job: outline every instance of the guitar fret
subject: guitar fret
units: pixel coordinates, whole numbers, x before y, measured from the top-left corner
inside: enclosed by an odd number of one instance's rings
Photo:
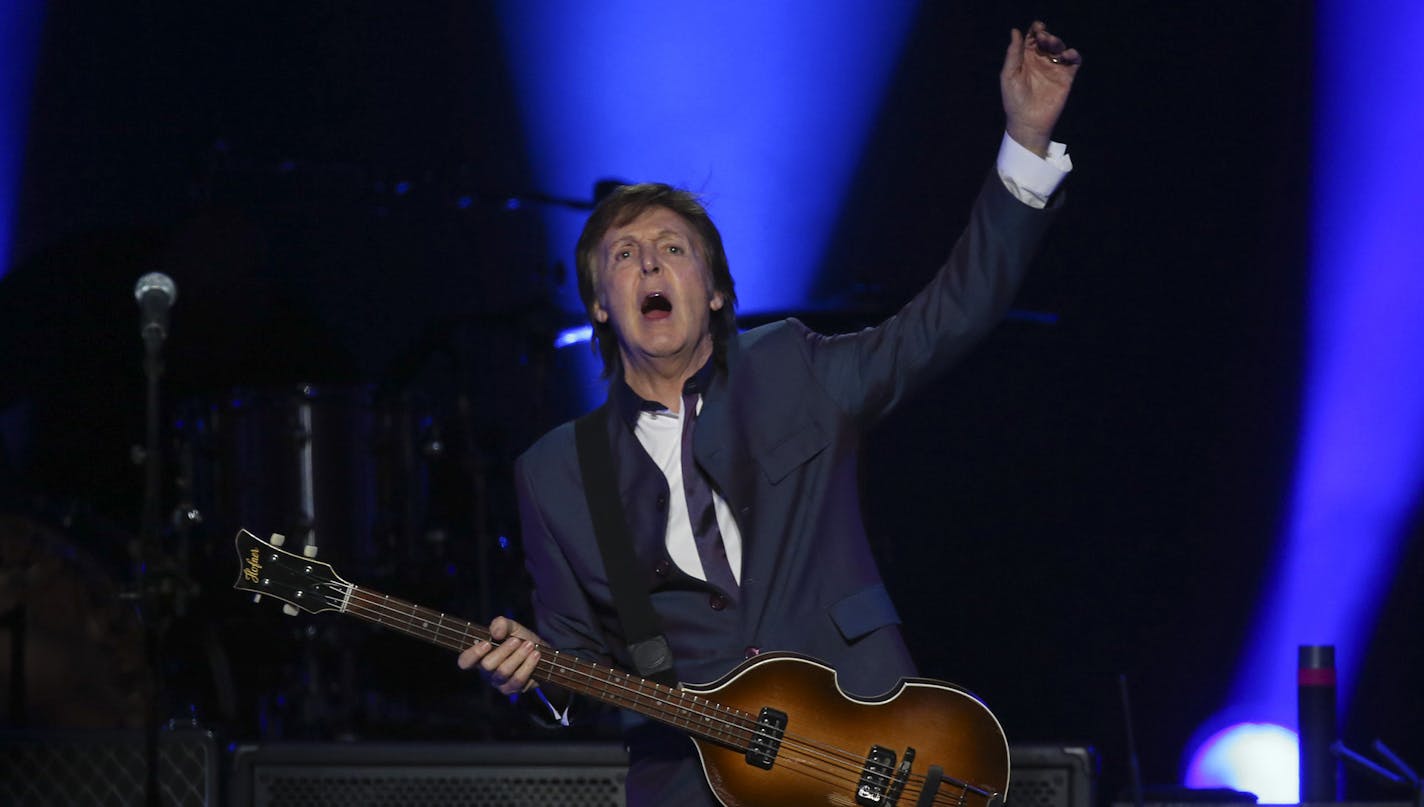
[[[656,685],[649,685],[648,679],[638,679],[638,696],[652,704],[657,709],[659,714],[665,714],[668,710],[669,703],[660,697],[656,696]],[[648,689],[652,689],[652,695],[648,695]]]
[[[671,722],[676,725],[678,716],[683,713],[684,709],[681,702],[684,700],[685,696],[681,691],[675,691],[668,700],[667,706],[673,710]]]
[[[698,700],[696,695],[692,695],[687,699],[688,703],[686,707],[687,719],[687,725],[690,730],[695,727],[700,728],[700,721],[698,718]]]
[[[704,698],[700,699],[694,698],[700,701],[699,712],[702,717],[702,721],[706,732],[714,735],[720,732],[720,725],[711,712],[709,702]]]
[[[640,685],[632,678],[628,676],[620,676],[615,668],[608,667],[606,678],[619,691],[624,705],[633,702]]]
[[[709,715],[707,701],[694,696],[694,703],[698,705],[698,711],[702,718],[702,722],[704,731],[710,733],[717,731],[716,721]]]

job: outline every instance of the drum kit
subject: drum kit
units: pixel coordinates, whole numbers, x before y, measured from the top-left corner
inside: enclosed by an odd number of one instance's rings
[[[366,736],[374,733],[404,733],[456,711],[473,718],[488,705],[484,686],[457,671],[452,659],[423,656],[368,627],[322,616],[287,617],[269,603],[254,604],[230,589],[237,568],[230,543],[240,528],[285,535],[288,548],[313,547],[320,557],[361,571],[362,577],[440,604],[452,613],[496,614],[519,604],[521,567],[508,539],[493,532],[490,468],[499,464],[460,418],[465,407],[408,392],[388,396],[369,386],[297,384],[284,389],[244,389],[183,404],[174,422],[179,499],[174,522],[190,533],[191,567],[203,576],[208,615],[201,622],[208,631],[219,625],[233,689],[216,700],[226,716],[260,737]],[[457,702],[457,707],[429,702],[438,696]],[[427,724],[418,737],[438,733]]]
[[[470,739],[495,735],[513,718],[472,675],[458,671],[452,658],[397,644],[372,627],[320,616],[287,617],[271,603],[254,604],[231,587],[237,567],[231,544],[239,528],[286,535],[289,547],[315,546],[321,557],[359,571],[363,579],[459,613],[495,615],[523,606],[522,565],[510,536],[514,528],[504,440],[472,425],[468,396],[350,384],[294,384],[190,396],[171,406],[164,423],[164,516],[158,558],[111,553],[106,562],[88,558],[88,545],[137,546],[140,540],[93,539],[84,523],[48,517],[13,518],[0,523],[0,615],[11,639],[0,661],[21,692],[11,703],[12,723],[33,728],[139,727],[144,714],[139,702],[156,693],[162,718],[196,722],[240,739],[421,738]],[[144,625],[164,625],[158,677],[144,675]],[[81,689],[93,697],[63,697]]]

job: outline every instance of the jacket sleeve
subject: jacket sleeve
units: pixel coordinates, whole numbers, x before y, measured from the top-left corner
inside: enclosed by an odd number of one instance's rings
[[[1041,237],[1055,216],[1061,200],[1040,211],[1021,202],[1006,189],[995,171],[990,173],[975,202],[968,223],[949,256],[928,285],[892,317],[881,324],[856,333],[828,337],[803,327],[803,351],[813,374],[842,409],[862,425],[872,424],[915,390],[957,361],[1002,318],[1019,287]]]
[[[533,600],[536,631],[547,646],[583,659],[608,664],[609,655],[604,640],[573,571],[548,526],[538,494],[539,488],[529,475],[531,462],[527,453],[516,461],[514,473],[521,526],[521,540],[527,568],[534,581]],[[520,699],[520,705],[533,720],[547,728],[559,723],[566,725],[587,720],[596,705],[551,682],[540,682],[539,691],[526,693]]]
[[[532,462],[527,453],[515,462],[515,478],[525,563],[534,583],[533,601],[537,631],[547,644],[564,652],[572,652],[586,659],[607,662],[609,655],[603,636],[578,579],[549,527],[539,500],[538,487],[530,475]]]

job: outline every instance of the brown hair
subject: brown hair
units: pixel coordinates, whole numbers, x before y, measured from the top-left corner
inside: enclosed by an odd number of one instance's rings
[[[712,289],[723,296],[723,308],[712,312],[710,324],[715,356],[719,365],[725,364],[725,342],[735,331],[735,294],[733,281],[720,234],[698,197],[693,193],[661,183],[645,183],[618,187],[597,205],[584,226],[576,246],[576,262],[580,295],[593,327],[593,340],[603,361],[603,377],[609,377],[622,365],[617,342],[610,323],[597,321],[592,314],[596,298],[596,282],[602,239],[610,229],[626,225],[653,208],[664,208],[678,215],[691,226],[696,236],[694,246],[710,272]]]

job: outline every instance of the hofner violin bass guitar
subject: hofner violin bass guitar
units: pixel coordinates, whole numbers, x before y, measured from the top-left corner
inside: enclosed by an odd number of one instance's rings
[[[787,653],[768,653],[752,657],[719,680],[708,685],[671,687],[542,647],[534,677],[668,724],[692,737],[711,789],[726,807],[783,807],[805,805],[868,805],[1001,807],[1009,779],[1008,743],[996,718],[978,698],[949,684],[926,679],[908,679],[874,701],[852,698],[839,691],[833,669],[806,657]],[[347,582],[328,564],[281,548],[279,535],[269,543],[242,529],[235,540],[241,566],[235,588],[283,600],[287,613],[337,611],[455,651],[491,638],[487,628]]]

